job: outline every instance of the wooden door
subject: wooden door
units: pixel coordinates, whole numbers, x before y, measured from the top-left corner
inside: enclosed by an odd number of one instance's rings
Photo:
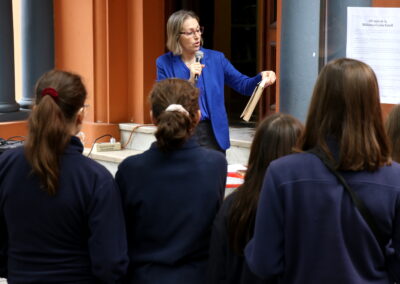
[[[272,70],[276,72],[277,78],[276,84],[267,88],[263,97],[259,105],[260,120],[264,117],[279,111],[279,74],[280,42],[279,38],[281,25],[280,17],[281,5],[281,0],[258,0],[259,9],[258,10],[258,25],[259,29],[258,36],[258,67],[259,71],[266,70]]]

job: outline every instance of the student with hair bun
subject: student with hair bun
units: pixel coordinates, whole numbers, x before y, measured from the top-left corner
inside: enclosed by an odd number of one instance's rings
[[[128,253],[130,260],[130,266],[128,270],[128,283],[146,283],[168,284],[185,283],[190,284],[205,283],[205,278],[212,223],[222,201],[226,182],[227,163],[224,155],[217,151],[200,147],[192,136],[200,116],[198,102],[199,90],[186,80],[176,79],[166,79],[155,84],[150,94],[150,98],[152,118],[157,128],[155,135],[157,141],[152,144],[150,149],[141,154],[127,158],[120,165],[116,176],[116,180],[121,190],[127,226],[128,246]]]
[[[29,132],[24,146],[4,152],[0,157],[0,277],[6,277],[9,283],[116,283],[125,275],[128,263],[125,227],[119,192],[111,174],[101,165],[82,155],[83,145],[75,135],[80,131],[84,114],[84,104],[87,92],[79,76],[68,72],[53,70],[44,74],[38,81],[35,88],[36,101],[28,121]]]

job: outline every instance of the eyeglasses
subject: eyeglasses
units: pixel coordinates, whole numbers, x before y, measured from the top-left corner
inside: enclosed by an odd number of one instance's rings
[[[196,32],[197,33],[200,35],[202,35],[204,32],[204,27],[199,27],[198,29],[187,32],[179,32],[179,34],[181,34],[185,35],[189,37],[190,36],[194,36]]]
[[[91,106],[88,104],[84,104],[83,107],[81,107],[80,111],[83,111],[81,112],[85,111],[87,111],[85,110]]]

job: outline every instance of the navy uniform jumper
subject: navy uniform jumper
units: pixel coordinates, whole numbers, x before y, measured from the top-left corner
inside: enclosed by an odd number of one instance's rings
[[[128,261],[124,220],[119,192],[111,175],[103,166],[82,155],[83,147],[78,138],[73,136],[60,161],[60,174],[58,190],[55,196],[51,196],[41,188],[38,177],[31,174],[31,168],[24,155],[23,147],[13,150],[9,150],[0,155],[0,275],[7,278],[9,284],[18,283],[116,283],[126,272]]]
[[[298,153],[283,157],[272,162],[268,168],[262,189],[257,212],[254,236],[247,246],[245,252],[247,262],[251,270],[261,277],[267,278],[282,275],[282,283],[301,284],[307,283],[312,284],[390,284],[386,265],[390,266],[393,272],[400,273],[400,165],[394,162],[389,166],[383,166],[374,172],[362,171],[341,171],[342,175],[373,215],[379,229],[390,243],[384,256],[379,244],[368,225],[337,178],[327,169],[320,159],[310,153]],[[333,150],[334,156],[338,157],[338,149]]]
[[[192,138],[179,149],[168,153],[161,152],[154,142],[150,149],[141,154],[127,158],[120,165],[116,176],[116,180],[121,190],[127,226],[128,242],[128,252],[130,260],[130,266],[128,274],[129,283],[146,284],[204,284],[212,224],[222,200],[226,183],[227,163],[224,154],[201,147]]]

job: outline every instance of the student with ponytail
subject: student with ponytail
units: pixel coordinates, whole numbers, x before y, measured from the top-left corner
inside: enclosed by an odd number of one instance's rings
[[[6,277],[9,283],[116,283],[125,274],[128,263],[124,221],[119,193],[111,175],[105,168],[82,155],[83,147],[76,135],[80,130],[84,114],[84,104],[87,94],[80,77],[74,74],[61,71],[53,70],[44,74],[38,81],[35,88],[36,101],[28,121],[29,132],[24,147],[7,151],[0,156],[0,265],[0,276]]]
[[[131,266],[128,270],[128,283],[156,284],[174,284],[178,283],[197,284],[206,284],[205,278],[211,229],[213,220],[222,201],[226,182],[227,163],[224,155],[217,151],[200,147],[192,136],[200,117],[198,102],[199,90],[186,80],[178,79],[166,79],[155,84],[150,94],[151,112],[153,121],[157,125],[156,140],[148,150],[141,154],[127,158],[120,165],[116,176],[116,180],[121,190],[127,226],[128,244],[128,252]]]

